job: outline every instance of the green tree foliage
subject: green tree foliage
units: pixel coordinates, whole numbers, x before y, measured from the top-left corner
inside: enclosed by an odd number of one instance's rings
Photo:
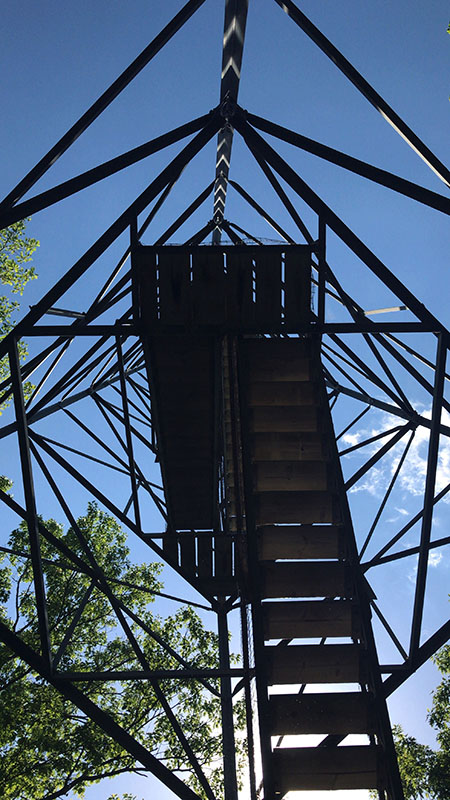
[[[4,648],[0,652],[0,757],[2,761],[0,796],[6,800],[52,800],[71,792],[82,798],[87,786],[104,778],[127,772],[144,772],[125,751],[26,665]],[[90,503],[85,515],[78,520],[78,526],[119,599],[195,668],[218,666],[218,644],[216,634],[205,629],[198,615],[187,605],[164,619],[152,611],[153,592],[161,591],[160,564],[134,564],[130,560],[124,532],[113,518]],[[93,701],[110,714],[168,767],[184,776],[201,795],[196,779],[190,772],[185,755],[149,681],[136,680],[125,682],[94,681],[77,684]],[[58,666],[61,671],[92,671],[141,669],[106,596],[95,587]],[[195,681],[162,680],[160,685],[219,796],[222,792],[220,724],[220,700]],[[57,651],[90,584],[90,579],[64,561],[54,547],[43,540],[42,547],[53,653]],[[0,573],[1,617],[33,648],[40,649],[30,559],[10,554]],[[127,617],[151,669],[174,668],[180,665],[158,642]],[[50,519],[46,526],[82,558],[83,552],[74,529],[64,532],[59,524]],[[10,535],[9,548],[16,553],[29,553],[27,527],[23,524]],[[239,706],[236,710],[239,720],[243,712]]]
[[[421,800],[426,797],[432,800],[450,800],[450,645],[445,645],[433,659],[443,676],[441,682],[433,693],[433,703],[427,719],[436,732],[438,747],[436,751],[429,747],[418,742],[414,737],[407,735],[399,725],[393,727],[394,738],[405,796],[405,800]]]
[[[39,245],[39,241],[25,236],[25,227],[29,219],[16,222],[8,228],[0,230],[0,283],[7,288],[8,294],[0,294],[0,340],[11,330],[15,322],[13,316],[19,306],[19,302],[16,298],[22,294],[27,283],[37,277],[34,268],[30,263],[33,255]],[[0,361],[0,382],[9,376],[8,361],[6,357]],[[19,350],[21,358],[25,357],[27,352],[25,343],[19,342]],[[31,387],[27,384],[24,389],[27,395]]]
[[[9,227],[0,231],[0,282],[9,288],[10,295],[21,295],[27,283],[36,277],[35,268],[30,264],[33,254],[39,245],[38,240],[24,236],[27,219],[15,223]],[[5,295],[0,297],[0,336],[2,337],[8,333],[14,323],[11,317],[19,305],[19,301]]]

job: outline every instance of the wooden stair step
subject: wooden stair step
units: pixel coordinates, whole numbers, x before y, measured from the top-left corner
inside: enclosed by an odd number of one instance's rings
[[[269,685],[282,684],[307,683],[364,683],[367,679],[365,661],[361,647],[357,644],[327,644],[323,645],[265,646],[265,656],[268,666],[268,681]]]
[[[343,553],[343,529],[336,526],[326,525],[277,526],[272,525],[258,529],[258,555],[260,560],[293,559],[328,559],[339,558]]]
[[[312,405],[310,406],[258,406],[251,408],[249,416],[249,423],[250,431],[254,433],[261,433],[265,432],[274,433],[278,432],[283,433],[318,432],[318,412],[316,406]]]
[[[338,693],[321,693],[283,694],[272,695],[269,699],[272,735],[327,734],[367,734],[375,732],[373,706],[370,696],[366,693],[358,692],[340,692]]]
[[[333,561],[303,562],[287,562],[266,562],[262,569],[262,585],[261,589],[263,598],[304,597],[352,597],[352,584],[350,568],[341,562]]]
[[[259,461],[254,463],[253,474],[254,491],[258,492],[275,491],[305,491],[312,490],[325,491],[330,488],[326,462],[314,461]]]
[[[273,751],[273,761],[276,795],[281,797],[289,791],[314,790],[318,791],[364,789],[374,789],[383,785],[380,748],[372,745],[326,747],[278,748]]]
[[[262,525],[276,523],[338,523],[340,519],[340,509],[335,497],[329,492],[306,491],[304,492],[266,492],[256,495],[254,504],[255,509],[256,525]]]
[[[359,620],[350,600],[304,600],[302,601],[266,602],[262,603],[264,630],[264,636],[265,640],[274,639],[284,639],[336,637],[358,637],[360,628]]]
[[[295,358],[285,355],[278,357],[270,357],[262,355],[249,361],[248,366],[248,374],[249,382],[255,383],[258,382],[307,382],[311,380],[310,362],[309,358],[300,356]]]
[[[294,359],[300,357],[310,358],[311,354],[311,348],[309,339],[291,338],[259,338],[248,338],[243,341],[243,348],[248,358],[252,357],[258,360],[265,359],[277,361],[281,358],[285,358]]]
[[[251,434],[251,446],[252,458],[256,461],[260,460],[277,461],[314,461],[328,460],[329,455],[329,447],[320,432],[276,432],[259,432]]]
[[[250,407],[261,406],[291,406],[314,405],[316,402],[316,390],[315,386],[312,382],[304,381],[287,382],[279,381],[257,381],[249,383],[247,394],[247,402]]]

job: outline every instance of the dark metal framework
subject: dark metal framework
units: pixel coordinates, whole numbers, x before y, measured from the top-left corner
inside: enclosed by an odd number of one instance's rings
[[[192,137],[151,183],[30,311],[0,345],[0,358],[9,359],[10,375],[1,385],[1,403],[14,400],[0,432],[10,450],[17,440],[22,486],[16,481],[14,497],[1,491],[1,500],[8,513],[28,524],[30,550],[21,556],[31,559],[41,647],[35,650],[0,622],[0,637],[4,644],[95,722],[145,768],[183,799],[198,795],[89,698],[80,686],[90,681],[150,680],[205,794],[213,800],[214,792],[160,685],[161,680],[196,680],[203,691],[220,698],[223,714],[225,799],[237,798],[233,729],[233,699],[242,692],[247,706],[250,797],[256,798],[252,687],[255,675],[248,611],[235,582],[219,592],[185,569],[187,556],[179,532],[174,532],[161,485],[149,477],[147,464],[158,455],[131,270],[127,265],[131,252],[176,183],[183,169],[215,135],[218,139],[215,177],[154,244],[164,245],[211,194],[214,214],[199,231],[193,231],[186,244],[197,245],[210,235],[218,248],[224,231],[234,245],[262,241],[224,217],[227,188],[232,187],[288,244],[294,241],[243,186],[228,177],[233,133],[239,133],[298,230],[298,238],[310,245],[314,289],[314,324],[281,325],[277,335],[309,333],[321,342],[323,367],[338,436],[341,461],[350,508],[358,496],[353,492],[384,468],[387,480],[369,531],[357,531],[360,564],[370,583],[387,567],[417,557],[410,630],[401,632],[372,593],[371,607],[382,638],[388,638],[393,658],[381,666],[383,696],[388,697],[450,637],[450,622],[444,622],[430,635],[423,636],[428,564],[432,553],[450,544],[450,537],[433,535],[433,517],[450,496],[450,486],[438,483],[439,460],[450,435],[447,360],[449,332],[266,141],[260,131],[449,215],[450,199],[246,111],[237,105],[248,0],[226,0],[222,77],[219,105],[211,112],[22,203],[21,198],[204,2],[190,0],[144,51],[1,203],[0,228],[38,211],[188,136]],[[36,487],[51,493],[71,527],[77,531],[76,514],[71,508],[71,482],[100,503],[149,548],[149,555],[164,560],[199,593],[199,605],[217,615],[221,662],[217,669],[196,670],[164,641],[158,643],[179,663],[176,669],[151,670],[132,630],[147,630],[145,622],[130,611],[116,595],[79,530],[82,559],[45,527],[38,514],[45,512]],[[92,587],[106,596],[135,658],[135,668],[112,673],[72,673],[60,668],[61,658],[89,600],[89,591],[55,654],[48,623],[40,541],[48,541],[60,552],[61,564],[89,577]],[[450,173],[342,55],[290,0],[275,0],[292,19],[310,37],[448,186]],[[333,237],[343,243],[362,271],[384,288],[388,308],[402,309],[404,321],[378,322],[359,303],[337,267],[328,261],[329,241]],[[418,436],[427,448],[425,479],[416,509],[392,535],[383,521]],[[84,313],[67,310],[71,288],[82,283],[87,295],[87,273],[117,240],[130,235],[122,258],[112,267]],[[241,667],[229,666],[227,614],[240,608],[243,646]],[[23,338],[30,342],[31,358],[21,366],[17,346]],[[298,209],[306,206],[316,214],[315,231],[305,225]],[[156,509],[163,532],[147,530],[149,507]],[[364,415],[378,414],[378,430],[362,429]],[[28,398],[23,387],[31,378],[35,386]],[[112,495],[107,488],[112,479],[119,490]]]

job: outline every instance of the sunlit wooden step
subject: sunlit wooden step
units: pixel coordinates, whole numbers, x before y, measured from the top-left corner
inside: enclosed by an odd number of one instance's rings
[[[312,790],[320,791],[335,790],[374,789],[383,785],[381,774],[381,753],[379,748],[372,745],[354,746],[289,748],[277,748],[273,753],[273,760],[276,795],[281,797],[289,791]]]
[[[280,432],[281,433],[317,432],[319,423],[318,418],[318,411],[316,406],[257,406],[250,410],[249,419],[250,432],[259,433],[265,432],[274,433]]]
[[[343,553],[343,529],[336,526],[326,525],[305,525],[279,526],[271,525],[258,529],[258,555],[261,560],[292,559],[331,559],[340,557]]]
[[[306,461],[262,461],[254,463],[253,474],[254,491],[258,492],[275,491],[309,491],[314,490],[325,491],[330,487],[326,462],[314,461],[310,462]]]
[[[282,433],[261,432],[251,434],[251,451],[253,460],[284,461],[309,461],[326,460],[329,456],[329,446],[320,432],[294,432]]]
[[[304,597],[350,597],[352,593],[352,585],[350,568],[340,562],[334,561],[302,562],[289,562],[267,562],[262,569],[262,585],[261,590],[263,598]]]
[[[309,343],[298,339],[285,340],[265,339],[245,340],[243,347],[246,359],[249,378],[251,382],[266,381],[306,381],[310,379]]]
[[[375,732],[373,706],[369,693],[349,692],[325,693],[282,694],[272,695],[269,700],[271,720],[271,735],[336,734],[367,734]]]
[[[308,381],[297,381],[293,382],[275,381],[266,381],[262,382],[251,382],[248,388],[247,395],[247,402],[250,407],[259,406],[291,406],[314,405],[316,401],[316,392],[314,384]]]
[[[359,620],[350,600],[304,600],[302,601],[266,602],[262,603],[265,639],[291,639],[302,638],[343,637],[358,636],[360,627]]]
[[[266,492],[255,495],[255,508],[256,524],[261,525],[275,523],[338,523],[340,519],[340,510],[334,496],[330,492],[307,491],[303,492]]]
[[[290,358],[289,354],[283,354],[282,356],[271,358],[266,356],[253,359],[248,363],[248,371],[249,381],[253,383],[260,382],[285,382],[310,381],[311,377],[310,362],[309,358],[300,356],[294,359]]]
[[[309,645],[265,646],[265,658],[268,665],[268,681],[270,685],[283,684],[308,683],[364,683],[367,678],[364,659],[360,646],[356,644],[327,644],[323,645]]]

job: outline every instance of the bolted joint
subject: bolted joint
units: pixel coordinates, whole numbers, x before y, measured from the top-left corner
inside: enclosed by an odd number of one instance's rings
[[[223,101],[220,106],[220,115],[224,118],[226,123],[228,124],[235,114],[237,106],[236,102],[231,98],[227,96]]]

